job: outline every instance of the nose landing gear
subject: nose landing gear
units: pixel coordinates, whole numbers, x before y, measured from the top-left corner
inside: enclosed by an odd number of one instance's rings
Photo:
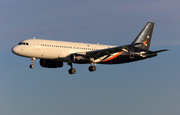
[[[35,58],[31,58],[31,62],[33,63],[29,66],[31,69],[34,68],[34,64]]]

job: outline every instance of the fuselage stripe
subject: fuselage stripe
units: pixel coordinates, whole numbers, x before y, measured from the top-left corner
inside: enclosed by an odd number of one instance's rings
[[[111,60],[117,57],[123,53],[125,51],[122,51],[120,52],[114,56],[105,60],[101,61],[102,62],[106,62]]]

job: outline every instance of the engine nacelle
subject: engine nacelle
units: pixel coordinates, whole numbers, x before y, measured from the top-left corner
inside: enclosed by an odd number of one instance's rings
[[[70,62],[77,63],[90,63],[94,61],[94,58],[92,58],[88,56],[80,54],[71,54],[69,58]]]
[[[42,67],[49,68],[55,68],[62,67],[63,66],[63,62],[58,61],[54,60],[40,59],[40,61],[39,62]]]

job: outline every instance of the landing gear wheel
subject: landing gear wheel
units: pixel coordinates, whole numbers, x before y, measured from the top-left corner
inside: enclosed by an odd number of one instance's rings
[[[72,68],[70,69],[69,70],[69,74],[75,74],[76,73],[76,69]]]
[[[34,65],[32,64],[28,67],[33,68],[34,68]]]
[[[34,64],[35,58],[31,58],[31,62],[33,63],[29,66],[31,69],[34,68]]]
[[[96,67],[94,66],[90,66],[89,69],[90,72],[96,71]]]

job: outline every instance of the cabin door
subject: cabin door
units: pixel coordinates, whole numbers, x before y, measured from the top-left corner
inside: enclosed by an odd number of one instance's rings
[[[132,48],[129,49],[130,55],[130,59],[134,59],[134,49]]]

